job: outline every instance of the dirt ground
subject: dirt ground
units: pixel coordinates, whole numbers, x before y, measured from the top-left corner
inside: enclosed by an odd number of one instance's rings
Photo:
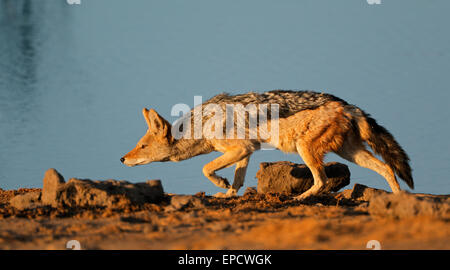
[[[92,208],[76,209],[41,207],[25,210],[17,210],[9,205],[9,199],[18,194],[22,194],[40,189],[21,189],[5,191],[0,189],[0,249],[66,249],[66,243],[70,240],[77,240],[83,249],[339,249],[365,249],[368,241],[377,240],[383,249],[450,249],[450,224],[448,218],[425,216],[417,216],[403,219],[369,215],[367,202],[344,199],[337,193],[327,196],[313,198],[305,202],[300,203],[285,195],[265,194],[251,194],[229,199],[218,199],[200,193],[195,195],[200,204],[189,204],[179,209],[175,209],[170,205],[171,195],[166,195],[164,201],[158,204],[132,205],[119,209]]]

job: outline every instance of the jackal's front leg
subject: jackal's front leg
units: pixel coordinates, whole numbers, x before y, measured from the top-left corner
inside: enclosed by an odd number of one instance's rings
[[[245,177],[245,173],[248,163],[248,157],[251,153],[245,149],[239,148],[225,153],[221,156],[209,163],[204,166],[203,171],[204,175],[217,186],[220,187],[232,190],[235,189],[237,193],[237,191],[243,183]],[[232,165],[236,163],[235,180],[232,187],[229,183],[227,179],[216,175],[216,171],[226,168]],[[232,195],[233,191],[230,191],[230,196]]]
[[[225,198],[237,196],[237,192],[239,191],[240,187],[242,187],[245,180],[246,171],[248,166],[250,156],[248,156],[236,163],[235,174],[233,184],[228,190],[225,194],[220,192],[214,195],[216,197],[225,197]]]

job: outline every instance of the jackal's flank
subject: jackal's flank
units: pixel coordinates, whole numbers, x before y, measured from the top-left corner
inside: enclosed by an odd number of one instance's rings
[[[343,100],[330,94],[305,91],[276,90],[263,93],[249,93],[237,95],[220,94],[203,103],[201,107],[211,104],[216,104],[225,109],[226,104],[240,104],[244,106],[251,104],[279,104],[279,119],[277,119],[278,137],[249,139],[185,138],[174,139],[171,124],[152,109],[148,110],[144,108],[143,113],[148,126],[147,132],[132,150],[121,159],[124,164],[130,166],[146,164],[157,161],[179,161],[214,151],[222,152],[224,154],[203,167],[203,174],[216,185],[229,190],[225,194],[218,192],[217,196],[234,196],[243,184],[250,156],[255,151],[261,148],[261,143],[269,143],[283,152],[298,153],[312,172],[314,179],[314,185],[307,191],[295,198],[300,199],[321,193],[327,178],[324,171],[323,160],[325,155],[330,152],[334,152],[343,158],[359,165],[373,170],[385,178],[394,193],[401,191],[395,175],[397,175],[405,181],[410,188],[414,188],[413,180],[408,156],[391,134],[360,108],[349,104]],[[236,164],[234,181],[232,185],[224,178],[217,175],[216,171]],[[365,142],[377,154],[383,158],[384,162],[376,158],[371,152],[366,149]],[[266,121],[269,129],[273,128],[274,121],[269,114]],[[232,121],[237,121],[234,116]]]

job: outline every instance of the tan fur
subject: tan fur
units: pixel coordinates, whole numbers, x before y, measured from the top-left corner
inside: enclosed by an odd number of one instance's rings
[[[218,193],[217,196],[229,197],[234,196],[243,184],[250,155],[260,148],[260,143],[265,142],[274,144],[279,150],[290,153],[298,153],[312,172],[314,179],[314,184],[312,188],[296,198],[303,199],[309,196],[321,193],[327,179],[324,169],[323,160],[325,155],[330,152],[334,152],[342,157],[363,167],[374,170],[385,178],[394,192],[400,191],[394,172],[390,166],[374,157],[370,152],[365,149],[363,142],[373,135],[367,122],[359,110],[338,101],[330,101],[314,109],[306,109],[279,120],[279,137],[277,142],[268,140],[230,139],[182,139],[174,140],[170,133],[170,124],[154,111],[145,109],[143,113],[149,128],[146,134],[138,143],[137,147],[124,156],[122,161],[127,165],[131,166],[145,164],[154,161],[177,161],[214,151],[222,152],[224,154],[202,167],[204,175],[217,186],[229,190],[226,194]],[[232,185],[224,178],[217,175],[216,171],[232,166],[236,165],[234,181]],[[269,119],[268,123],[269,129],[272,124]]]

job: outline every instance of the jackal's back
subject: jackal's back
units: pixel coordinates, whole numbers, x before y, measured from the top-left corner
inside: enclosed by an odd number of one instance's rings
[[[215,96],[204,103],[202,105],[213,104],[218,104],[224,108],[226,104],[241,104],[245,106],[249,104],[278,104],[279,108],[279,117],[284,118],[292,115],[303,110],[310,110],[315,109],[329,102],[334,101],[342,102],[344,106],[348,104],[343,100],[330,94],[311,91],[276,90],[266,92],[262,93],[249,92],[244,94],[232,95],[227,93],[223,93]]]

